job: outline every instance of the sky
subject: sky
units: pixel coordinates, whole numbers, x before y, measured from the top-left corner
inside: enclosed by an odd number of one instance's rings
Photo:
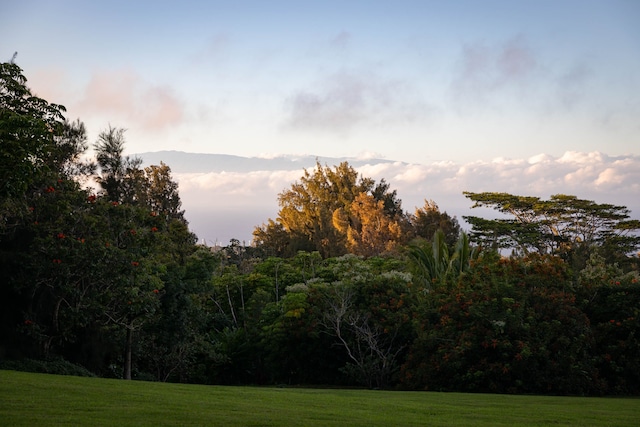
[[[108,126],[126,128],[127,154],[167,150],[259,157],[307,155],[354,158],[381,158],[400,162],[395,169],[372,166],[361,169],[368,176],[383,177],[396,188],[408,211],[425,199],[434,199],[443,208],[462,215],[462,206],[469,206],[461,191],[504,191],[544,197],[563,192],[640,209],[640,106],[640,0],[396,1],[112,1],[0,0],[0,60],[10,60],[14,51],[33,91],[48,100],[66,106],[68,119],[80,119],[86,124],[90,143]],[[269,217],[278,211],[274,196],[302,173],[263,176],[213,170],[205,174],[176,174],[187,215],[202,236],[224,241],[234,232],[250,239],[250,232],[232,229],[240,217],[231,212],[253,203],[256,216],[245,219],[248,223],[266,213],[261,196],[270,196]],[[213,219],[225,227],[204,229]]]

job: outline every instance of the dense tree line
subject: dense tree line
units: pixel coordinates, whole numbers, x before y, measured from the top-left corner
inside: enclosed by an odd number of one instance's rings
[[[199,246],[184,217],[177,186],[166,164],[142,168],[140,159],[124,157],[125,131],[109,126],[92,145],[96,161],[85,160],[89,145],[83,123],[66,121],[63,107],[33,96],[18,65],[4,62],[0,67],[0,367],[27,368],[73,364],[100,376],[212,384],[293,384],[508,393],[631,394],[640,393],[640,305],[638,221],[630,220],[628,209],[558,194],[549,200],[498,193],[465,193],[476,205],[494,207],[504,215],[500,219],[466,218],[472,227],[468,234],[432,200],[409,215],[388,183],[360,176],[347,162],[333,167],[318,165],[278,196],[279,214],[254,230],[255,245],[243,246],[235,239],[222,249]]]

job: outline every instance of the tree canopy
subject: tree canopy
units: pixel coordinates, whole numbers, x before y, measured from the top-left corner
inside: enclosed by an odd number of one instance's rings
[[[256,245],[276,255],[292,256],[297,250],[315,250],[326,258],[350,253],[369,257],[393,252],[414,238],[421,237],[428,240],[438,228],[444,229],[447,237],[447,243],[453,246],[457,240],[460,230],[456,218],[440,211],[436,203],[425,201],[425,207],[416,210],[415,216],[404,212],[396,191],[383,179],[377,183],[371,178],[359,176],[356,170],[346,162],[332,168],[318,164],[313,171],[305,170],[301,180],[279,194],[278,199],[280,210],[276,220],[269,219],[267,223],[255,228],[254,235]]]
[[[280,193],[278,199],[280,210],[276,221],[270,220],[268,224],[254,229],[254,236],[259,246],[276,240],[274,234],[286,235],[290,254],[298,250],[316,250],[326,257],[339,256],[348,252],[347,245],[356,251],[363,246],[355,243],[359,238],[354,235],[361,232],[362,206],[368,200],[372,200],[375,208],[380,210],[379,215],[397,221],[399,202],[396,198],[395,192],[390,192],[386,183],[382,182],[377,185],[373,179],[358,176],[357,171],[346,162],[332,168],[318,163],[313,171],[305,170],[299,182],[292,184],[291,188]],[[349,243],[349,229],[353,237]],[[365,199],[360,195],[368,195],[370,199]]]
[[[523,253],[533,252],[569,256],[585,253],[594,248],[606,248],[611,254],[620,257],[636,251],[640,248],[640,221],[630,219],[630,212],[626,207],[580,199],[576,196],[557,194],[546,200],[537,197],[512,195],[505,193],[480,193],[464,192],[465,196],[474,202],[473,207],[490,207],[505,215],[505,218],[489,219],[473,216],[464,217],[472,226],[471,237],[486,247],[514,249]],[[586,258],[582,256],[584,262]]]

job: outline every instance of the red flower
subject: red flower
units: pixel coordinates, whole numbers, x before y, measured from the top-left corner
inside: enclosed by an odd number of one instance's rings
[[[84,244],[85,243],[85,239],[83,238],[79,238],[77,239],[80,243]]]
[[[111,202],[112,206],[118,206],[119,203],[117,201],[113,201]]]
[[[158,230],[158,228],[156,227],[152,227],[151,230],[153,232],[157,232]]]
[[[135,261],[133,261],[132,260],[131,265],[135,267],[139,266],[139,262]]]
[[[53,263],[56,264],[61,264],[62,262],[62,260],[60,259],[53,259]]]
[[[93,203],[95,203],[97,199],[97,196],[92,194],[93,195],[91,195],[87,198],[88,202]]]
[[[157,214],[156,212],[151,212],[150,215],[154,217],[158,215]]]
[[[64,233],[61,232],[57,234],[57,238],[60,239],[64,239],[66,237]]]
[[[154,289],[153,292],[153,293],[158,294],[159,292],[159,290],[158,289]]]
[[[32,212],[36,209],[32,206],[31,206],[27,209],[31,212]]]
[[[33,321],[29,319],[25,320],[24,323],[25,325],[29,326],[33,325]]]
[[[46,190],[47,193],[51,193],[55,192],[55,188],[53,186],[49,186]]]
[[[131,235],[136,235],[137,233],[135,229],[131,229],[130,232]]]

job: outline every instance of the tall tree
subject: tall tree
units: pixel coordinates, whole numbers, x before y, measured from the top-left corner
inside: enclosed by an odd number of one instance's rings
[[[523,253],[536,252],[543,254],[556,254],[573,259],[577,267],[583,267],[588,259],[588,253],[592,248],[607,247],[610,255],[623,256],[640,249],[640,221],[630,219],[630,212],[626,207],[609,204],[602,204],[568,195],[553,195],[548,201],[536,197],[512,195],[505,193],[480,193],[464,192],[465,196],[474,202],[473,207],[490,207],[507,216],[506,218],[488,219],[472,216],[464,217],[472,226],[471,237],[485,246],[499,248],[511,248]]]
[[[26,85],[27,80],[20,67],[12,62],[0,64],[0,233],[17,225],[16,221],[27,209],[26,201],[24,197],[30,187],[43,181],[45,175],[53,173],[47,161],[56,149],[55,136],[60,135],[64,122],[63,114],[66,110],[63,106],[50,103],[33,95],[31,91]]]
[[[135,179],[144,174],[140,167],[142,162],[140,158],[132,158],[123,155],[125,146],[124,129],[109,126],[107,130],[103,131],[98,135],[98,139],[94,145],[97,160],[100,170],[100,174],[96,179],[109,200],[118,202],[122,202],[126,201],[131,202],[138,201],[139,197],[143,191],[140,187],[134,184],[140,184],[140,179]]]
[[[152,211],[167,217],[167,219],[172,218],[184,220],[184,211],[180,210],[181,206],[181,202],[178,191],[178,184],[172,179],[170,167],[162,162],[160,165],[152,165],[144,169],[147,182],[146,189],[146,198],[148,206]]]
[[[255,230],[254,234],[262,244],[269,242],[280,242],[283,230],[288,237],[290,244],[297,250],[314,250],[320,252],[324,258],[342,255],[348,252],[347,245],[348,238],[347,233],[348,227],[355,228],[349,222],[356,218],[352,213],[354,202],[360,194],[365,194],[373,198],[375,202],[369,206],[378,208],[378,202],[382,202],[382,209],[386,217],[396,220],[400,210],[400,202],[396,197],[395,192],[390,192],[386,183],[382,182],[377,185],[373,179],[359,176],[356,170],[345,161],[332,168],[318,164],[313,171],[305,170],[302,178],[278,196],[280,209],[276,223],[272,222]],[[342,219],[348,223],[341,224]],[[270,232],[276,235],[269,236]]]

